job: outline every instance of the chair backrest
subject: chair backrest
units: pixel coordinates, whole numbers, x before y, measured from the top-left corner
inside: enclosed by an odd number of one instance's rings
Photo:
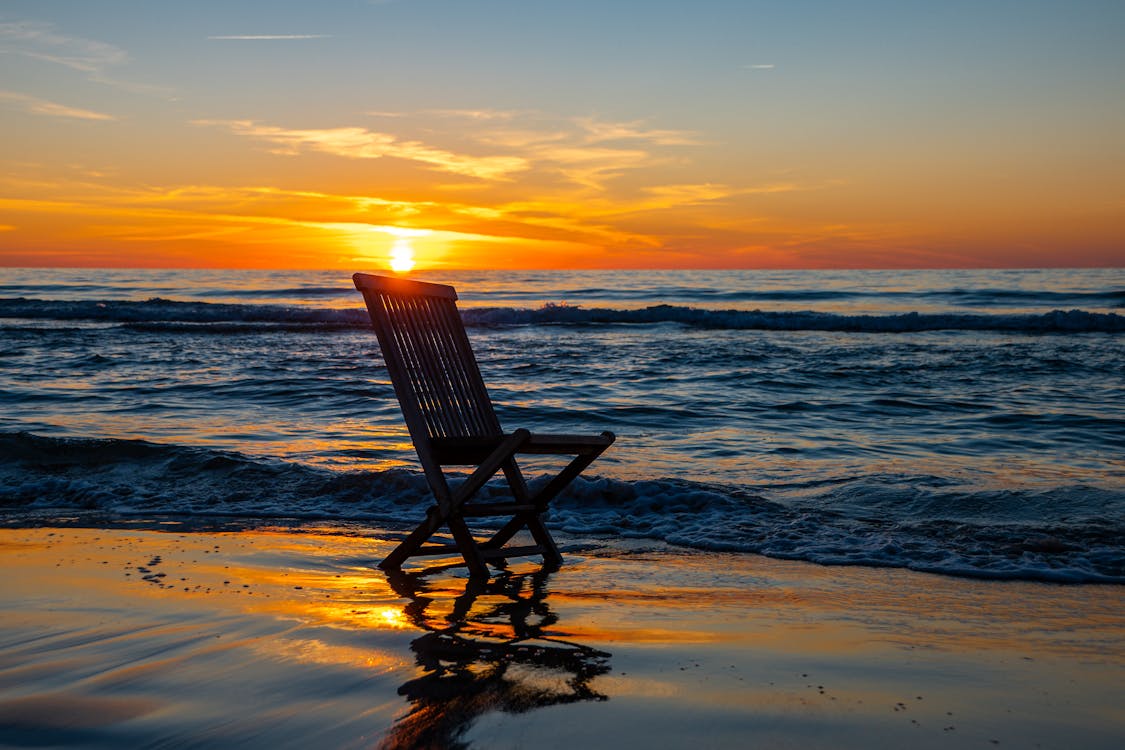
[[[363,294],[396,394],[413,441],[420,454],[427,451],[428,439],[501,435],[502,431],[456,306],[457,294],[452,286],[358,273],[352,276],[356,287]]]

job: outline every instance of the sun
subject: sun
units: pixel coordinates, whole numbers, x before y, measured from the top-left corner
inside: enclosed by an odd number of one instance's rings
[[[413,269],[415,265],[413,249],[408,239],[404,238],[397,238],[392,247],[390,257],[390,262],[392,270],[398,273],[403,273],[408,272]]]

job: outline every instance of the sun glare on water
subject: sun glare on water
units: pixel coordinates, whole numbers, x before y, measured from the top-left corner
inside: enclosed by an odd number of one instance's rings
[[[411,271],[415,265],[413,249],[408,239],[402,238],[398,238],[394,243],[391,250],[390,258],[390,262],[392,270],[398,273],[403,273]]]

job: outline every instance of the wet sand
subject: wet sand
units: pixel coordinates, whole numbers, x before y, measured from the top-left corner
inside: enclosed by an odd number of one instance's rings
[[[564,539],[565,567],[550,574],[520,563],[485,585],[470,583],[458,569],[389,578],[373,567],[392,542],[338,527],[295,531],[187,532],[171,529],[0,529],[0,744],[16,747],[444,747],[464,745],[482,748],[972,747],[1117,748],[1125,743],[1125,602],[1121,587],[973,581],[887,569],[827,567],[748,556]]]

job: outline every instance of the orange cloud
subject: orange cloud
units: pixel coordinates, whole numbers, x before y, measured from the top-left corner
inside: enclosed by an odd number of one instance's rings
[[[305,148],[346,158],[361,159],[373,159],[391,157],[419,162],[447,172],[483,179],[507,179],[509,175],[527,168],[527,161],[519,157],[497,156],[470,156],[428,146],[418,141],[402,140],[393,135],[369,130],[361,127],[343,127],[320,129],[290,129],[260,124],[250,120],[217,121],[211,120],[196,120],[197,125],[225,127],[235,134],[258,139],[275,145],[273,153],[296,156]]]
[[[587,134],[586,140],[591,143],[599,143],[607,141],[632,140],[639,140],[661,145],[701,145],[695,134],[685,131],[665,129],[648,129],[642,121],[637,121],[622,123],[602,122],[592,118],[577,118],[573,121]]]

